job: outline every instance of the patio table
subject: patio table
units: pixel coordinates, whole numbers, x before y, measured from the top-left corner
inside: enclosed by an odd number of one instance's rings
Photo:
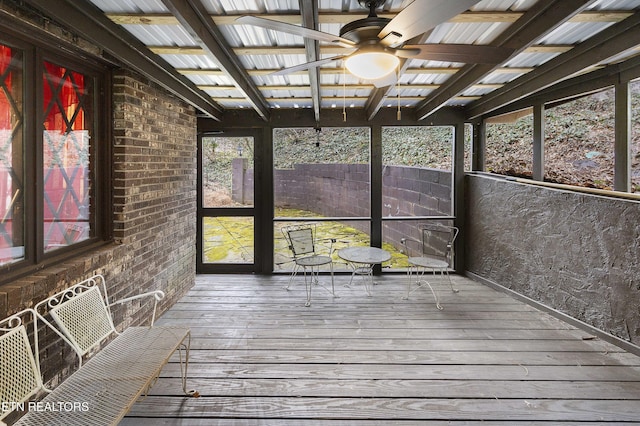
[[[353,269],[350,285],[355,275],[361,275],[363,278],[363,283],[367,296],[371,296],[371,289],[373,285],[373,268],[376,264],[380,264],[391,259],[391,254],[382,248],[361,246],[362,247],[351,247],[338,250],[338,256],[349,264]]]

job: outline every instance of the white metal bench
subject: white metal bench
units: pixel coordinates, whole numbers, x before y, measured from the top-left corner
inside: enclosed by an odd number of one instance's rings
[[[104,278],[98,275],[71,287],[37,304],[34,310],[24,311],[1,321],[0,352],[3,356],[0,365],[2,376],[0,390],[4,406],[0,412],[0,421],[7,416],[7,404],[14,404],[14,409],[27,411],[14,425],[98,425],[117,424],[126,414],[138,398],[146,393],[155,382],[164,366],[175,352],[179,352],[182,380],[182,391],[189,396],[198,396],[198,392],[186,390],[186,382],[190,343],[190,328],[154,326],[157,302],[165,296],[160,290],[108,303]],[[41,379],[38,343],[38,323],[43,323],[72,347],[79,359],[79,369],[52,390],[46,388]],[[109,307],[145,297],[153,297],[154,305],[150,326],[130,327],[120,333],[114,327]],[[34,316],[33,347],[32,352],[22,317],[30,313]],[[36,404],[27,402],[40,391],[49,393]],[[112,339],[103,348],[99,349],[108,339]]]

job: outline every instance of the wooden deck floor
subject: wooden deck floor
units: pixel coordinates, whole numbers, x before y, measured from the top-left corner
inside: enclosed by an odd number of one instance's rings
[[[372,297],[365,297],[362,286],[343,287],[349,277],[338,277],[335,285],[340,298],[334,299],[321,288],[314,291],[311,308],[304,308],[304,285],[298,285],[288,292],[283,289],[287,276],[211,275],[197,277],[196,286],[158,322],[191,326],[193,332],[189,387],[198,389],[202,397],[188,400],[180,395],[178,362],[169,364],[147,398],[136,403],[121,425],[300,425],[343,424],[370,425],[411,424],[466,425],[515,425],[640,424],[640,358],[502,293],[462,277],[453,277],[460,293],[451,293],[443,281],[435,279],[445,309],[438,312],[427,289],[418,291],[408,300],[403,300],[404,275],[384,276],[379,279]]]

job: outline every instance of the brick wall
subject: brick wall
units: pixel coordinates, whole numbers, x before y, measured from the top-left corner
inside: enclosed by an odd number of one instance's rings
[[[163,309],[171,305],[193,285],[195,274],[196,192],[196,176],[197,129],[194,109],[133,72],[123,71],[114,75],[114,238],[116,242],[127,246],[131,258],[120,273],[128,278],[118,281],[109,291],[118,298],[149,289],[162,289],[166,295]],[[134,317],[132,323],[136,323],[139,319]]]
[[[195,278],[196,200],[196,115],[192,108],[145,79],[131,72],[123,70],[115,73],[113,80],[114,118],[114,141],[104,141],[113,144],[114,243],[38,272],[0,287],[0,317],[31,306],[44,298],[98,272],[106,277],[110,298],[120,298],[159,288],[167,294],[159,309],[166,310],[193,285]],[[68,351],[62,351],[59,345],[46,341],[41,347],[44,356],[49,358],[43,365],[45,378],[56,380],[66,360],[73,361]],[[140,324],[147,319],[151,305],[144,305],[141,309],[139,302],[114,309],[116,327]]]

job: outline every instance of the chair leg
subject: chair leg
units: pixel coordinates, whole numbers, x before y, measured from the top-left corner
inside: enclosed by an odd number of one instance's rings
[[[300,268],[298,264],[295,264],[293,271],[291,275],[288,283],[284,288],[285,290],[289,290],[290,287]]]
[[[407,290],[406,295],[403,297],[404,301],[408,299],[411,292],[412,281],[413,275],[413,266],[409,265],[407,269]]]
[[[337,297],[335,293],[334,280],[334,276],[333,263],[330,263],[331,284],[332,288],[332,293],[333,297]]]
[[[452,292],[454,293],[458,293],[459,291],[459,289],[455,288],[454,287],[449,274],[448,269],[443,270],[445,271],[449,284],[450,287]]]
[[[298,273],[301,269],[304,277],[306,293],[306,299],[305,306],[308,307],[311,305],[311,293],[313,285],[319,285],[326,290],[331,292],[332,295],[337,298],[335,291],[335,285],[333,263],[330,264],[331,282],[331,289],[329,289],[320,283],[319,276],[320,278],[320,265],[314,266],[301,266],[296,264],[287,284],[284,288],[288,291]]]
[[[311,289],[313,284],[314,278],[314,274],[313,267],[311,267],[310,276],[308,280],[307,277],[307,268],[303,266],[303,270],[305,283],[307,297],[306,300],[305,307],[309,307],[311,303],[310,304],[311,296]]]
[[[198,398],[200,395],[198,391],[194,390],[187,390],[187,381],[188,369],[190,350],[190,346],[191,334],[189,333],[186,338],[187,342],[185,344],[183,340],[183,342],[178,348],[180,364],[182,385],[182,389],[184,394],[191,397]],[[183,351],[184,353],[184,362],[183,359]]]
[[[431,285],[424,277],[425,269],[421,269],[417,266],[409,266],[407,272],[408,276],[407,285],[407,294],[403,299],[407,300],[412,292],[417,290],[425,285],[428,286],[435,300],[436,306],[439,311],[444,309],[439,302],[439,298],[436,291]],[[415,267],[416,284],[416,288],[411,291],[413,271]]]
[[[436,303],[436,306],[438,310],[443,310],[443,307],[440,305],[439,300],[439,299],[436,292],[429,282],[425,280],[424,283],[428,286],[431,291]]]

